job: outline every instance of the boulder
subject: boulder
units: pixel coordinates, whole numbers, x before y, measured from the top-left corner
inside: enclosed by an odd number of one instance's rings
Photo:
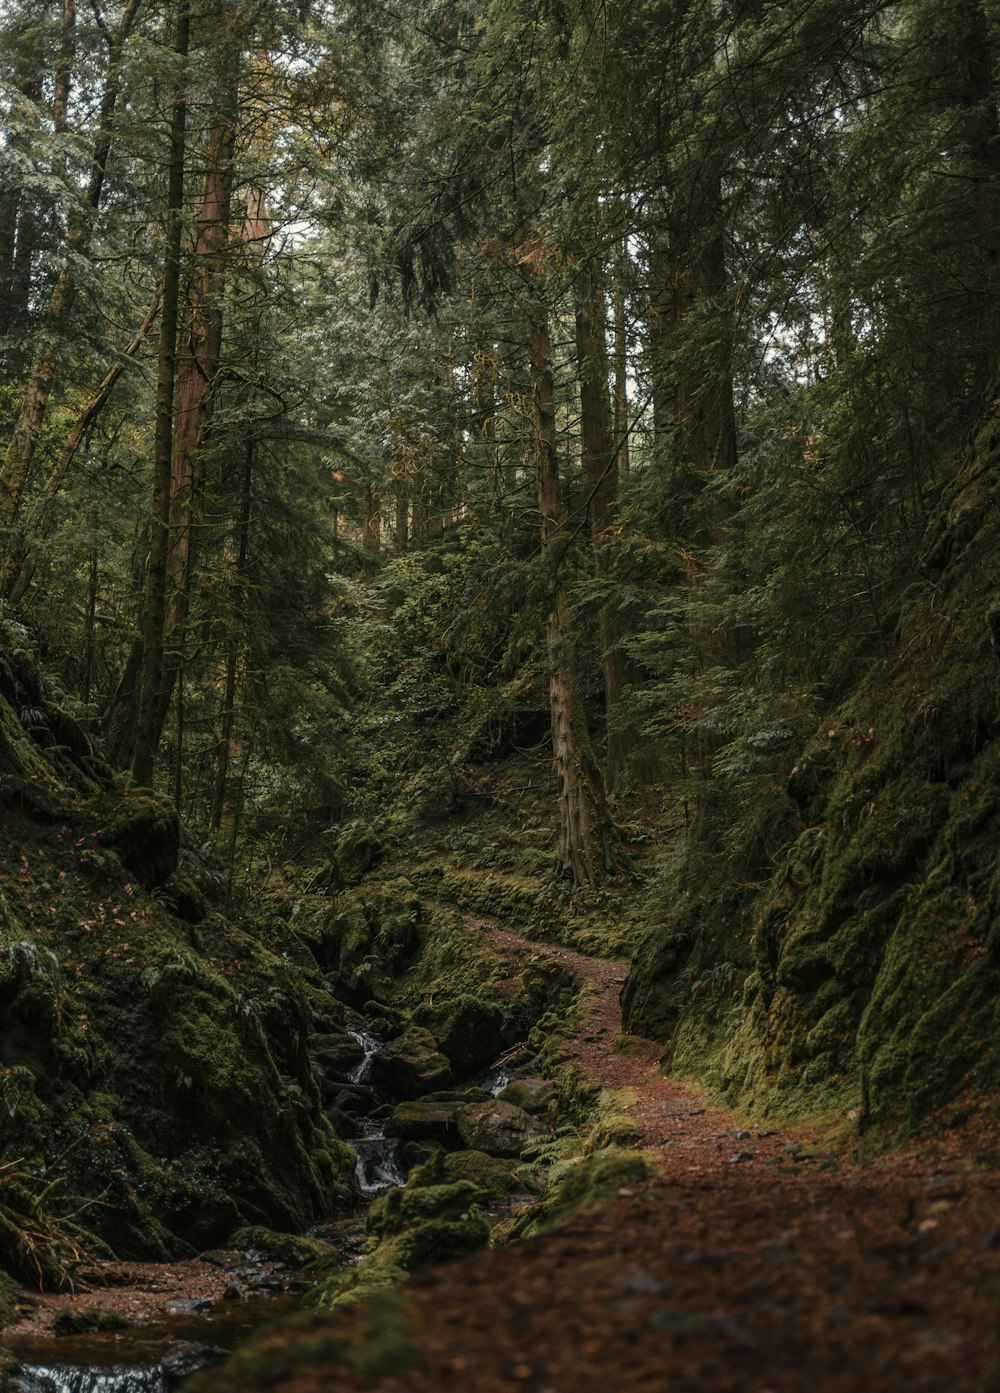
[[[466,1100],[450,1101],[423,1098],[404,1102],[397,1106],[385,1125],[385,1134],[407,1141],[425,1141],[439,1143],[451,1150],[461,1144],[458,1128],[458,1114],[462,1107],[467,1105]]]
[[[395,1040],[388,1043],[374,1058],[372,1072],[374,1082],[401,1099],[414,1099],[448,1087],[452,1078],[451,1066],[446,1056],[438,1050],[433,1036],[421,1027],[410,1026]]]
[[[353,1034],[345,1033],[318,1034],[311,1039],[310,1044],[312,1056],[325,1072],[343,1080],[349,1081],[351,1073],[361,1062],[365,1054],[364,1046]]]
[[[555,1086],[548,1080],[536,1077],[512,1080],[502,1091],[499,1096],[500,1101],[509,1103],[532,1115],[543,1113],[549,1109],[555,1099]]]
[[[472,1104],[461,1109],[458,1115],[459,1135],[467,1148],[484,1152],[489,1155],[516,1158],[528,1143],[544,1133],[546,1129],[536,1118],[510,1103],[491,1099],[487,1102]]]
[[[437,1040],[439,1049],[447,1056],[457,1075],[466,1076],[475,1073],[491,1063],[504,1048],[502,1011],[498,1005],[471,995],[463,995],[453,1000],[424,1010],[420,1018]]]

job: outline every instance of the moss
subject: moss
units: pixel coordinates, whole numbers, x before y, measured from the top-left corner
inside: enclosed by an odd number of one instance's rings
[[[1000,551],[995,463],[983,464],[975,449],[929,545],[942,570],[935,584],[913,584],[901,603],[897,651],[877,658],[799,753],[785,789],[760,790],[785,821],[785,844],[758,878],[742,885],[734,877],[731,844],[738,795],[720,785],[716,791],[717,819],[693,830],[664,891],[665,913],[635,958],[625,994],[626,1028],[661,1039],[671,1065],[755,1112],[797,1116],[851,1109],[863,1098],[863,1121],[885,1128],[917,1126],[949,1100],[996,1085],[1000,1015],[996,846],[1000,831],[1000,749],[996,660],[990,642],[997,605],[990,577]]]
[[[126,794],[103,794],[88,810],[97,825],[96,838],[100,845],[112,849],[145,889],[149,891],[165,884],[176,871],[180,840],[180,826],[177,813],[170,799],[148,792],[131,791]]]
[[[531,1235],[569,1221],[603,1206],[618,1196],[620,1191],[648,1178],[649,1168],[641,1155],[612,1145],[572,1159],[556,1171],[545,1195],[539,1203],[524,1212],[499,1231],[498,1241],[506,1241]]]
[[[366,1224],[368,1233],[379,1239],[398,1236],[404,1232],[434,1220],[460,1220],[466,1217],[479,1198],[477,1187],[467,1179],[443,1184],[422,1184],[412,1187],[391,1189],[374,1201],[369,1209]]]
[[[340,1254],[333,1245],[322,1240],[295,1234],[281,1233],[259,1226],[248,1226],[238,1229],[229,1237],[228,1246],[244,1251],[252,1251],[293,1268],[321,1265],[329,1265],[340,1260]]]
[[[55,1335],[63,1336],[93,1333],[108,1333],[121,1331],[128,1328],[129,1322],[121,1313],[114,1310],[95,1306],[81,1308],[69,1307],[61,1308],[55,1315],[52,1322],[52,1328]]]
[[[537,1188],[529,1170],[512,1160],[493,1157],[474,1149],[441,1154],[410,1173],[408,1185],[412,1187],[435,1182],[433,1177],[439,1177],[446,1183],[465,1180],[475,1186],[480,1203]]]
[[[429,1262],[461,1255],[484,1247],[489,1243],[490,1231],[487,1221],[473,1210],[455,1218],[431,1218],[379,1243],[375,1250],[356,1267],[328,1279],[323,1288],[322,1303],[328,1310],[369,1300],[404,1281],[408,1275]]]

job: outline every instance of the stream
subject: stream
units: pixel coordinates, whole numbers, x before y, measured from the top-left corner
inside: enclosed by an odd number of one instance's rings
[[[69,1336],[6,1334],[3,1345],[24,1362],[15,1379],[23,1393],[172,1393],[187,1375],[221,1358],[249,1336],[255,1327],[299,1303],[300,1296],[285,1294],[238,1301],[218,1302],[208,1311],[165,1316],[118,1332]],[[406,1186],[407,1170],[398,1141],[385,1135],[383,1123],[376,1118],[359,1118],[357,1136],[344,1139],[356,1154],[356,1180],[359,1192],[369,1200],[392,1188]],[[347,1030],[363,1051],[357,1063],[344,1075],[356,1089],[370,1089],[373,1061],[384,1043],[368,1031]],[[486,1093],[499,1094],[514,1075],[499,1064],[483,1072],[472,1085]]]

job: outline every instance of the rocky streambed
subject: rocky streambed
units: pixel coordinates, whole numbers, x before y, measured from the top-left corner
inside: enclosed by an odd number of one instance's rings
[[[104,1264],[91,1268],[81,1285],[93,1288],[71,1297],[27,1297],[17,1309],[18,1324],[3,1337],[7,1349],[19,1363],[8,1384],[24,1393],[168,1393],[193,1373],[226,1356],[262,1322],[312,1291],[333,1305],[394,1282],[425,1261],[486,1246],[492,1227],[534,1200],[539,1188],[526,1154],[549,1135],[556,1089],[547,1080],[522,1074],[530,1054],[520,1047],[463,1083],[455,1084],[453,1067],[429,1031],[381,1009],[381,1035],[349,1010],[339,1028],[316,1032],[311,1042],[314,1066],[328,1114],[355,1155],[356,1208],[354,1214],[295,1236],[248,1228],[235,1235],[241,1246],[177,1264]]]

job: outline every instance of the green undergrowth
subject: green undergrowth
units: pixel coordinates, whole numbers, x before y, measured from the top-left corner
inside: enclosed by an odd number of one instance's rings
[[[324,1116],[306,1047],[309,1019],[302,977],[289,959],[213,911],[198,882],[197,859],[181,850],[181,828],[169,802],[115,781],[84,734],[45,694],[28,657],[5,645],[0,637],[0,1262],[24,1282],[59,1286],[80,1254],[167,1258],[225,1240],[240,1223],[299,1229],[348,1198],[353,1159]],[[32,716],[24,727],[12,701]]]
[[[654,898],[656,921],[635,960],[625,995],[625,1027],[663,1041],[667,1063],[758,1116],[856,1118],[862,1129],[915,1130],[953,1099],[988,1095],[1000,1073],[1000,754],[995,618],[1000,568],[1000,444],[989,425],[926,539],[923,574],[900,596],[893,649],[870,663],[865,677],[828,714],[782,778],[755,790],[757,826],[767,826],[769,857],[757,877],[740,874],[749,859],[736,840],[738,790],[720,786]]]

